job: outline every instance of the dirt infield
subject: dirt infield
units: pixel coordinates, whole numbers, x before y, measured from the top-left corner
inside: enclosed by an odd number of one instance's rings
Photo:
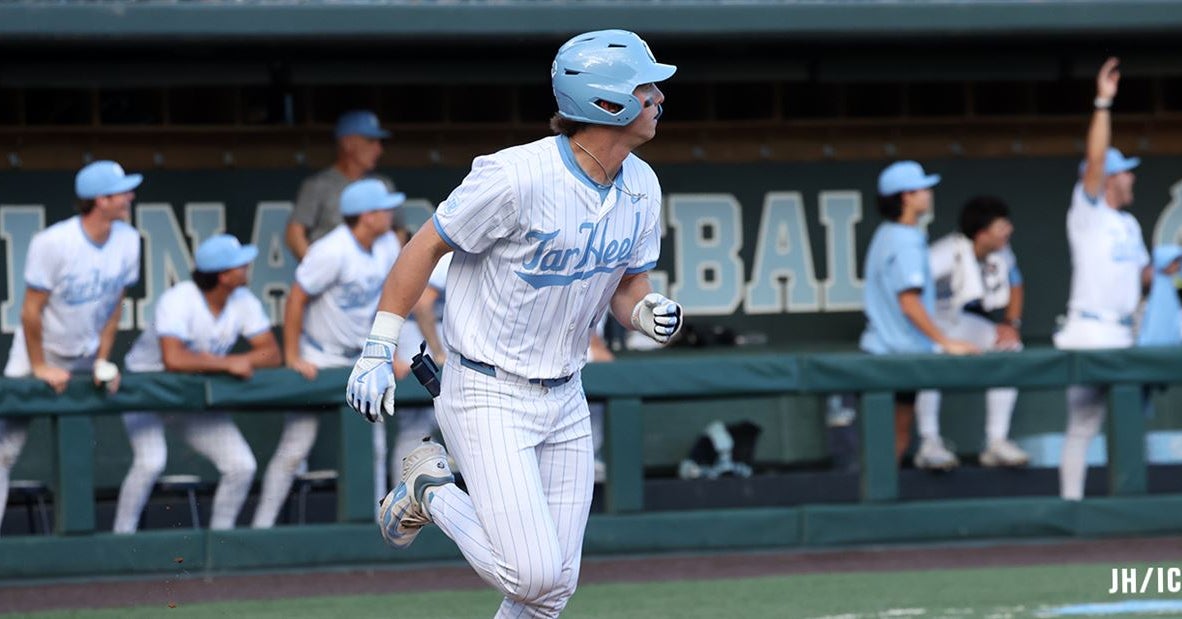
[[[1036,541],[1016,543],[876,547],[852,549],[774,551],[696,555],[689,554],[611,558],[585,559],[579,583],[668,581],[737,578],[782,574],[881,571],[1066,564],[1177,561],[1182,554],[1182,537],[1164,538],[1159,537],[1069,541]],[[0,613],[75,608],[107,608],[149,605],[186,604],[220,601],[481,588],[486,586],[467,565],[455,565],[239,575],[186,575],[161,579],[130,579],[31,585],[0,585]]]

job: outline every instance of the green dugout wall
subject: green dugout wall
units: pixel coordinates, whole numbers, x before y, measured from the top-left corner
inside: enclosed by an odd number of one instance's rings
[[[891,358],[851,354],[786,355],[758,354],[625,361],[590,368],[584,373],[589,397],[607,400],[605,514],[591,519],[586,544],[588,554],[830,545],[981,538],[1166,534],[1178,532],[1179,495],[1148,494],[1139,381],[1177,382],[1182,360],[1178,349],[1074,352],[1041,349],[968,358],[914,355]],[[55,497],[56,535],[0,539],[0,578],[14,578],[138,572],[169,573],[180,556],[187,570],[211,571],[457,558],[457,551],[435,530],[407,553],[393,553],[380,544],[372,526],[370,427],[350,410],[331,411],[337,416],[338,520],[337,524],[219,532],[185,530],[149,531],[126,538],[96,531],[93,460],[98,450],[91,419],[129,409],[189,410],[194,415],[206,408],[254,411],[300,405],[337,406],[346,368],[307,381],[287,370],[264,370],[248,383],[227,378],[174,375],[130,375],[123,390],[111,397],[100,395],[80,377],[59,399],[34,379],[0,380],[0,414],[44,416],[53,407],[50,481]],[[862,392],[860,430],[863,440],[860,501],[852,504],[810,504],[792,508],[707,509],[645,513],[641,435],[644,423],[641,413],[654,401],[717,398],[734,406],[735,397],[785,393],[826,393],[836,390]],[[930,386],[952,390],[998,384],[1060,389],[1071,382],[1110,385],[1112,413],[1107,423],[1109,495],[1072,504],[1054,497],[1000,498],[935,501],[899,501],[899,481],[893,455],[892,390]],[[405,382],[399,387],[404,405],[423,401],[423,390]],[[661,421],[675,425],[683,419],[671,411]]]
[[[858,288],[863,252],[878,221],[872,187],[881,163],[825,163],[724,165],[667,164],[657,167],[666,195],[664,245],[657,278],[686,305],[691,323],[726,326],[740,333],[766,333],[770,349],[792,351],[853,350],[863,324]],[[282,228],[300,179],[313,170],[302,168],[285,170],[150,171],[138,194],[135,221],[145,238],[142,282],[132,290],[116,358],[120,358],[157,297],[177,277],[186,277],[191,246],[220,227],[263,248],[252,274],[252,288],[267,300],[277,321],[293,264],[282,244]],[[1027,283],[1026,337],[1031,344],[1046,344],[1065,303],[1071,274],[1063,221],[1076,162],[1065,158],[1018,158],[990,160],[943,159],[923,162],[945,178],[936,193],[936,214],[928,229],[934,238],[954,228],[959,205],[975,193],[995,193],[1010,202],[1017,230],[1013,243]],[[71,172],[7,171],[0,173],[0,254],[4,260],[0,275],[0,359],[6,359],[13,327],[17,324],[25,247],[33,229],[69,216]],[[765,427],[760,459],[787,464],[819,460],[826,457],[821,397],[783,394],[752,397],[733,418],[751,418]],[[1182,157],[1150,157],[1138,171],[1136,213],[1149,244],[1156,238],[1176,239],[1182,227],[1182,201],[1175,200],[1175,184],[1182,179]],[[705,424],[733,409],[708,399],[654,405],[647,410],[676,409],[687,423],[670,428],[654,419],[645,435],[646,464],[656,467],[673,467]],[[421,223],[467,170],[456,168],[384,169],[411,198],[406,215],[411,224]],[[1015,436],[1061,432],[1064,409],[1060,390],[1024,390],[1014,418]],[[982,397],[953,395],[944,407],[964,414],[945,416],[944,431],[966,454],[977,450],[984,418]],[[115,449],[103,453],[96,479],[100,487],[115,487],[127,465],[126,439],[114,418],[97,423],[98,438]],[[273,420],[263,415],[241,420],[261,460],[271,452]],[[1182,428],[1182,397],[1172,391],[1162,398],[1152,429]],[[36,457],[47,434],[35,426],[32,443],[16,472],[30,475],[46,465]],[[201,459],[181,457],[174,467],[205,469]],[[753,290],[766,292],[754,308]],[[757,271],[757,251],[765,257]]]

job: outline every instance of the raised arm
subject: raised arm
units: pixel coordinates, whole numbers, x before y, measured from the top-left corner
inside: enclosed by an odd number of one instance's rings
[[[1089,127],[1086,146],[1086,162],[1083,177],[1083,187],[1088,196],[1095,198],[1102,192],[1105,177],[1104,166],[1106,153],[1111,143],[1111,118],[1110,107],[1117,93],[1120,76],[1118,59],[1110,56],[1101,67],[1096,78],[1096,92],[1095,107]]]

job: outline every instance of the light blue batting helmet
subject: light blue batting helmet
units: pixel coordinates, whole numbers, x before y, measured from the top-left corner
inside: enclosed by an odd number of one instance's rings
[[[552,84],[560,115],[571,120],[595,124],[624,126],[633,121],[645,105],[632,94],[638,85],[663,81],[675,74],[676,66],[658,63],[647,44],[637,34],[624,30],[603,30],[581,34],[569,40],[558,51],[551,68]],[[597,105],[597,101],[606,101],[623,107],[618,112],[612,113]]]

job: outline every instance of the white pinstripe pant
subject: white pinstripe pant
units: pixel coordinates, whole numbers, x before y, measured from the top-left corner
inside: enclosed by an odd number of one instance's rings
[[[258,503],[252,522],[252,528],[270,528],[274,526],[299,471],[303,467],[314,445],[318,433],[319,417],[314,413],[294,412],[285,414],[283,427],[274,453],[265,470]],[[387,450],[385,425],[376,422],[373,427],[375,518],[377,513],[377,505],[387,492],[387,468],[384,463]],[[319,368],[352,367],[353,358],[323,352],[309,345],[305,339],[300,342],[301,357]]]
[[[172,417],[183,426],[183,435],[187,443],[213,463],[221,475],[214,497],[209,527],[214,530],[232,529],[249,492],[257,464],[251,449],[229,414],[214,410]],[[167,458],[167,448],[164,429],[166,420],[159,413],[124,413],[123,418],[133,452],[133,463],[120,488],[113,530],[117,533],[134,533],[155,481],[164,470]]]
[[[0,419],[0,525],[3,521],[9,490],[10,473],[20,455],[27,438],[32,417],[12,417]],[[18,330],[15,334],[3,374],[9,378],[29,377],[33,375],[22,330]],[[47,365],[68,370],[73,373],[91,373],[95,357],[93,353],[77,357],[63,357],[45,349],[43,352]]]
[[[575,590],[580,566],[582,545],[593,489],[594,462],[588,410],[579,375],[557,388],[544,388],[513,376],[491,377],[460,365],[458,354],[452,354],[445,363],[441,396],[436,399],[437,416],[448,448],[462,470],[468,494],[449,484],[434,493],[428,508],[434,521],[457,545],[478,574],[505,596],[496,617],[558,617]]]

